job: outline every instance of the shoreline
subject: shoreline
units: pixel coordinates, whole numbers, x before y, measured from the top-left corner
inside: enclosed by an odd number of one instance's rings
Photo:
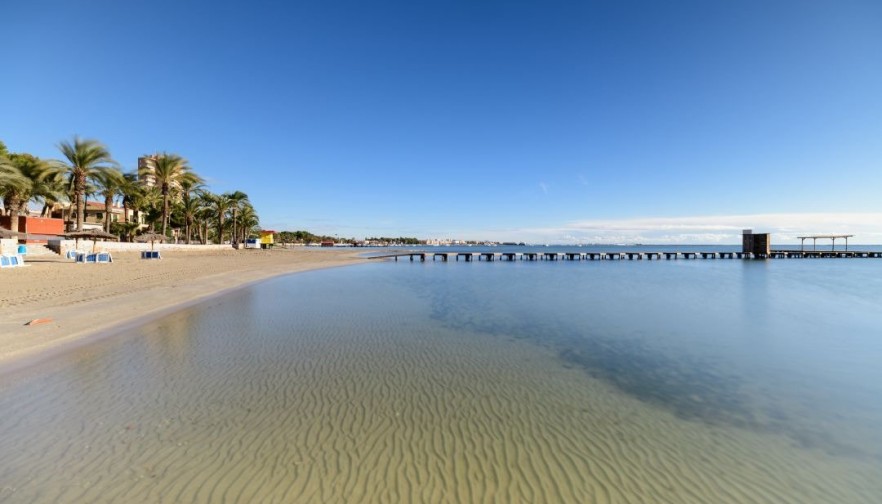
[[[231,250],[164,252],[162,260],[141,260],[138,252],[114,253],[114,262],[110,264],[76,264],[60,257],[40,256],[25,261],[26,267],[4,270],[0,278],[0,372],[10,372],[55,355],[225,294],[275,277],[307,271],[365,263],[369,261],[363,251],[307,249]],[[26,323],[38,319],[48,320],[32,326]]]

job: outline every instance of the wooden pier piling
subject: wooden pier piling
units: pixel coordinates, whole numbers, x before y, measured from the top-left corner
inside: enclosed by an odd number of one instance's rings
[[[626,258],[630,261],[648,260],[707,259],[807,259],[882,258],[882,251],[827,250],[823,251],[811,250],[783,250],[765,252],[727,251],[720,252],[708,251],[658,251],[644,252],[634,251],[580,252],[568,251],[564,252],[550,251],[536,252],[532,251],[516,252],[428,252],[424,251],[402,252],[373,257],[375,259],[391,259],[397,262],[399,258],[406,257],[411,262],[418,260],[424,263],[430,255],[433,262],[439,259],[443,262],[448,262],[452,255],[457,262],[462,258],[465,262],[480,261],[493,262],[497,260],[510,262],[519,261],[575,261],[622,260]]]

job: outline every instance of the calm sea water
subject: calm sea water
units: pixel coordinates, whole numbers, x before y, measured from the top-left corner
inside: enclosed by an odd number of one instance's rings
[[[882,485],[882,265],[882,260],[867,259],[753,261],[389,262],[280,277],[1,378],[0,397],[0,501],[142,501],[351,501],[571,500],[606,502],[877,502]]]

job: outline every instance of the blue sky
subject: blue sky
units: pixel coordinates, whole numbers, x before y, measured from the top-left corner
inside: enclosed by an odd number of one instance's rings
[[[778,242],[802,233],[855,233],[855,242],[882,244],[882,1],[800,1],[371,2],[71,1],[1,0],[4,26],[0,33],[0,137],[11,150],[57,158],[56,144],[75,135],[102,140],[125,169],[135,169],[137,156],[162,150],[184,155],[216,192],[242,190],[249,195],[266,229],[297,229],[355,238],[382,235],[540,242],[737,243],[742,227],[774,232]]]

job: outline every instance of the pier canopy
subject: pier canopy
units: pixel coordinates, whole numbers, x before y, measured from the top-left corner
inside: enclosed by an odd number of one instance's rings
[[[837,235],[814,235],[802,236],[796,237],[801,240],[801,249],[804,250],[804,244],[806,239],[813,239],[813,250],[816,250],[816,243],[817,239],[832,239],[832,249],[835,250],[835,239],[845,239],[845,250],[848,251],[848,238],[855,236],[850,234],[839,234]]]

